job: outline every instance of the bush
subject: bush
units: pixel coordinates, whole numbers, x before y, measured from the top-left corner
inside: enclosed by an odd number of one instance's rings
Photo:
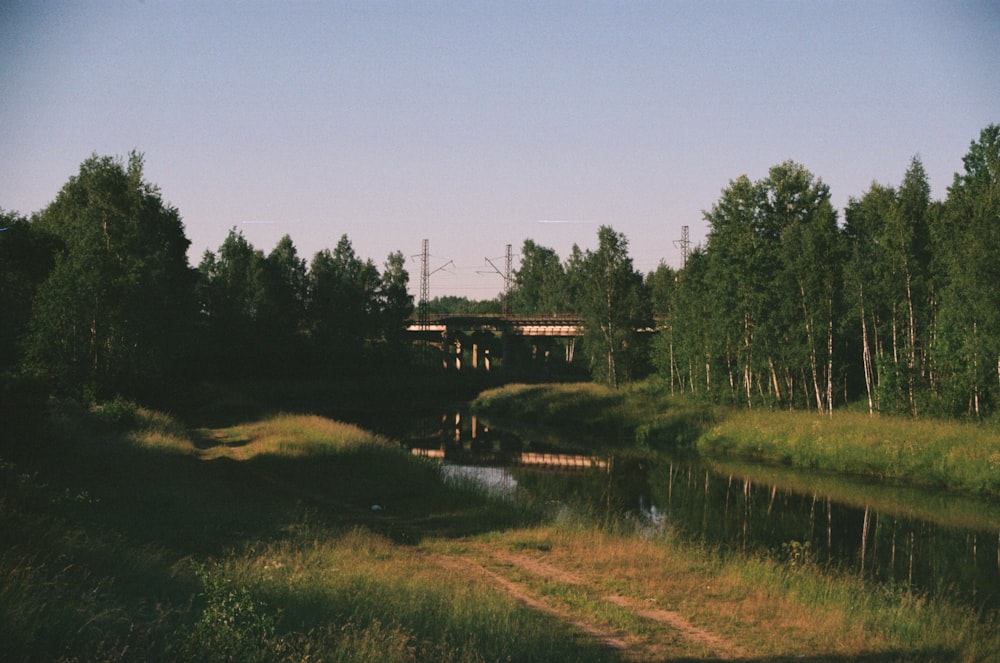
[[[278,660],[286,647],[284,640],[276,635],[277,616],[267,612],[267,605],[252,596],[246,587],[236,587],[215,570],[203,568],[198,569],[203,589],[201,597],[206,601],[200,618],[184,639],[183,656],[186,660],[206,660],[238,663],[259,661],[264,662]]]

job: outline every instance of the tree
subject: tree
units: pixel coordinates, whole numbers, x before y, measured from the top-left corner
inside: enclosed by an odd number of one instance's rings
[[[403,254],[397,251],[388,256],[379,282],[378,293],[378,307],[380,315],[379,326],[384,338],[391,343],[398,343],[404,339],[407,323],[414,311],[413,296],[408,293],[409,275],[405,267],[406,260]]]
[[[296,329],[304,316],[308,287],[306,261],[298,256],[297,251],[290,236],[284,235],[265,260],[262,276],[263,293],[262,305],[270,312],[262,317],[274,317],[272,324],[291,330]]]
[[[215,372],[225,376],[243,376],[260,371],[262,358],[269,356],[261,318],[267,307],[265,300],[265,281],[266,261],[262,252],[252,246],[240,232],[232,228],[216,254],[206,251],[199,266],[198,298],[204,321],[207,340],[204,347],[205,353],[200,362],[203,367],[213,366]],[[267,361],[270,367],[277,362]]]
[[[896,206],[896,192],[891,188],[874,183],[860,199],[851,198],[845,211],[844,237],[847,255],[844,273],[847,312],[860,337],[861,368],[870,412],[881,411],[884,405],[891,410],[896,408],[894,404],[900,402],[901,394],[897,388],[898,382],[885,373],[886,368],[894,365],[885,350],[894,346],[890,339],[894,327],[889,265],[883,240],[886,222]]]
[[[630,378],[640,359],[638,329],[651,326],[651,318],[648,295],[644,287],[642,275],[634,270],[625,236],[603,225],[598,232],[599,245],[596,251],[587,251],[582,262],[581,300],[580,305],[584,320],[585,342],[595,379],[617,388],[622,381]]]
[[[193,312],[193,276],[187,265],[186,251],[189,245],[177,210],[162,201],[158,188],[143,179],[143,157],[134,151],[126,161],[96,155],[85,161],[52,202],[37,218],[38,230],[56,236],[64,248],[56,254],[52,271],[38,292],[33,308],[28,353],[29,367],[61,391],[91,398],[119,394],[132,395],[154,387],[160,379],[170,376],[183,352]]]
[[[646,287],[650,296],[651,308],[658,332],[652,344],[652,362],[656,370],[668,378],[672,391],[677,381],[679,372],[675,354],[675,314],[677,305],[678,283],[679,273],[661,261],[656,270],[646,276]]]
[[[954,411],[963,411],[976,417],[983,417],[994,404],[1000,391],[1000,262],[997,258],[1000,254],[1000,125],[990,125],[981,132],[978,141],[973,141],[964,160],[964,172],[956,175],[949,190],[941,223],[936,229],[934,242],[940,290],[940,310],[936,333],[938,340],[937,363],[941,370],[945,400]]]
[[[762,214],[765,194],[761,186],[744,175],[731,182],[706,217],[710,225],[706,251],[708,260],[710,296],[717,306],[711,311],[731,395],[741,394],[750,407],[762,376],[769,372],[777,401],[782,402],[775,364],[781,346],[774,343],[776,323],[775,316],[779,309],[776,300],[777,292],[772,288],[779,262],[777,251],[778,232],[765,224],[767,220]]]
[[[705,249],[697,246],[689,255],[684,268],[679,274],[673,321],[674,357],[678,369],[674,376],[681,391],[709,396],[717,389],[712,373],[712,364],[720,353],[721,344],[716,315],[720,307],[713,297],[711,271],[708,256]]]
[[[374,263],[358,258],[347,236],[343,234],[334,250],[324,249],[315,255],[310,265],[308,319],[312,342],[320,363],[346,368],[356,364],[363,357],[365,340],[372,337],[378,326],[378,305],[379,275]]]
[[[840,244],[835,213],[830,203],[828,188],[801,165],[789,161],[771,168],[767,179],[754,183],[744,175],[731,182],[706,217],[711,226],[705,251],[707,280],[699,282],[712,302],[713,354],[733,398],[738,395],[751,407],[756,400],[790,406],[812,402],[821,410],[832,408],[835,340],[834,335],[840,296]],[[813,397],[807,400],[801,385],[808,384]],[[711,359],[706,359],[706,379],[711,374]]]
[[[286,373],[300,367],[305,343],[304,324],[307,293],[307,269],[305,260],[299,257],[290,236],[284,235],[264,260],[261,275],[261,295],[258,325],[265,346],[262,350],[271,360],[274,371]]]
[[[39,229],[38,225],[15,213],[0,211],[0,267],[0,309],[3,313],[5,339],[0,348],[0,374],[16,371],[23,360],[25,337],[31,316],[32,303],[38,290],[53,268],[57,251],[61,248],[61,244],[56,237]]]
[[[574,243],[569,256],[564,263],[563,271],[565,276],[565,296],[567,313],[581,313],[584,296],[584,289],[587,278],[585,272],[585,255],[578,245]]]
[[[566,289],[564,269],[554,249],[538,245],[530,239],[526,239],[522,245],[520,268],[514,272],[514,287],[511,295],[513,311],[524,315],[557,313],[566,310]]]
[[[808,358],[808,372],[817,410],[832,412],[833,402],[834,341],[835,321],[839,313],[842,256],[836,213],[831,205],[829,188],[802,166],[793,162],[787,162],[772,168],[765,183],[766,200],[763,212],[768,224],[780,234],[780,257],[782,268],[779,272],[780,286],[791,288],[783,299],[787,303],[794,302],[800,316],[798,323],[793,325],[789,314],[788,339],[793,343],[798,339],[801,354]]]
[[[930,186],[922,163],[918,157],[914,157],[899,189],[895,216],[891,217],[893,234],[897,240],[898,270],[902,287],[900,300],[904,307],[905,332],[902,338],[902,361],[906,369],[906,381],[910,410],[915,416],[918,410],[917,399],[918,382],[926,377],[926,352],[928,347],[932,313],[931,306],[930,241],[929,212],[931,207]]]

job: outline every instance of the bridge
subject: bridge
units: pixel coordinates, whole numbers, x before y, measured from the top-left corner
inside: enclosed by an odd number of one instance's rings
[[[577,315],[520,316],[497,314],[435,314],[419,320],[411,320],[407,328],[411,338],[439,347],[444,355],[443,363],[447,366],[453,362],[456,368],[461,369],[464,343],[466,360],[471,362],[471,367],[490,369],[491,361],[500,356],[510,356],[511,346],[518,338],[530,344],[531,359],[548,358],[553,343],[564,339],[565,361],[570,364],[573,360],[576,338],[583,336],[583,319]]]
[[[497,314],[437,314],[427,316],[426,320],[411,320],[407,328],[408,332],[425,335],[435,334],[441,336],[446,336],[459,332],[478,332],[507,334],[515,336],[576,338],[583,335],[583,321],[580,316],[573,314],[559,314],[543,316],[521,316]]]

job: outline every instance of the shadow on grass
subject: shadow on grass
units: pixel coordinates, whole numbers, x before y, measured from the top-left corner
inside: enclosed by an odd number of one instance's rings
[[[189,635],[205,606],[198,569],[203,565],[252,556],[252,551],[295,539],[305,519],[328,533],[361,528],[384,536],[398,544],[417,544],[425,537],[461,536],[528,522],[518,510],[442,484],[434,467],[391,447],[292,458],[264,455],[240,462],[226,457],[207,460],[172,449],[141,446],[132,440],[126,426],[93,426],[84,418],[58,435],[28,436],[5,440],[0,452],[0,585],[0,660],[181,660],[188,657],[177,645]],[[201,450],[235,443],[202,435],[190,441]]]

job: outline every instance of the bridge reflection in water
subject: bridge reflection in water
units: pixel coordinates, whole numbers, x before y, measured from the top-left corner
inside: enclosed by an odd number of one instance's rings
[[[581,453],[561,453],[521,439],[513,432],[486,428],[473,416],[449,415],[434,423],[439,432],[410,443],[413,454],[443,459],[442,472],[448,480],[472,483],[502,495],[512,495],[515,488],[532,496],[537,503],[569,506],[579,512],[633,518],[644,535],[678,537],[742,554],[761,554],[791,567],[819,573],[829,569],[852,573],[887,592],[939,599],[968,606],[987,619],[1000,619],[1000,504],[926,490],[906,488],[874,481],[772,466],[713,461],[703,464],[695,459],[672,459],[664,455],[617,455],[613,460],[591,457]]]
[[[571,471],[609,468],[607,459],[580,453],[569,453],[553,450],[522,450],[521,441],[508,435],[494,434],[487,426],[481,425],[476,415],[469,415],[465,420],[460,412],[453,415],[443,415],[440,433],[434,438],[416,441],[411,440],[409,446],[411,454],[423,457],[445,460],[455,464],[481,466],[519,466],[530,468]]]

